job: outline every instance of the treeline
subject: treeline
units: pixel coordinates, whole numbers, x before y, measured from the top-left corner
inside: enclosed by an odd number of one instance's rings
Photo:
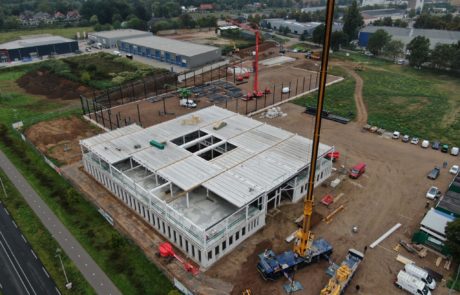
[[[414,28],[430,29],[447,30],[460,31],[460,15],[454,16],[452,14],[448,14],[440,16],[427,14],[421,14],[416,20],[414,24]]]
[[[423,65],[427,65],[433,68],[446,70],[460,71],[460,41],[455,44],[437,44],[431,51],[430,46],[430,41],[428,38],[421,36],[417,36],[408,43],[406,47],[408,60],[410,65],[419,68]],[[403,43],[398,40],[392,40],[391,36],[384,30],[380,29],[370,36],[367,49],[376,56],[385,56],[394,60],[399,57],[406,56]]]
[[[384,17],[384,18],[377,20],[373,21],[372,24],[372,25],[377,26],[389,26],[405,28],[408,26],[408,22],[405,21],[401,19],[396,19],[394,20],[390,17]]]
[[[217,18],[211,15],[207,16],[199,17],[195,19],[189,14],[183,14],[180,16],[175,18],[169,19],[164,19],[158,20],[153,23],[150,28],[153,33],[163,30],[177,29],[188,28],[196,28],[217,27]]]

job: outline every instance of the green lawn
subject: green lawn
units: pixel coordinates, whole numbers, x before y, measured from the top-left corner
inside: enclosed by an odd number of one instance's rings
[[[444,143],[460,146],[460,139],[458,132],[460,128],[460,121],[458,117],[460,113],[460,102],[457,97],[460,92],[460,79],[438,74],[434,74],[424,70],[422,71],[396,65],[389,65],[377,70],[367,69],[359,73],[364,81],[363,96],[368,109],[368,123],[389,130],[397,130],[402,133],[430,140],[439,140]]]
[[[80,31],[80,35],[82,38],[83,32],[91,32],[95,30],[91,27],[72,27],[68,28],[47,28],[33,29],[21,30],[6,32],[0,32],[0,43],[12,41],[17,39],[21,36],[40,34],[49,34],[61,36],[73,39],[77,38],[76,37],[76,33]]]
[[[0,128],[0,147],[49,206],[120,290],[124,294],[166,294],[173,288],[170,281],[151,263],[140,249],[110,226],[91,203],[87,201],[69,184],[45,163],[39,154],[31,147],[23,142],[17,133],[12,131],[10,127],[12,122],[23,120],[26,126],[39,121],[75,114],[81,112],[79,103],[53,101],[25,94],[13,81],[26,72],[26,68],[0,70]],[[23,222],[23,230],[30,233],[35,230],[36,222]],[[92,294],[92,290],[82,286],[81,292],[71,294]],[[55,246],[48,248],[48,257],[52,257]],[[75,281],[81,281],[78,277]],[[45,254],[44,263],[47,259]]]
[[[354,102],[354,96],[355,80],[339,67],[333,67],[329,72],[330,74],[346,78],[345,80],[336,84],[326,87],[326,95],[324,103],[324,109],[338,115],[346,117],[350,119],[354,119],[356,114],[356,110]],[[313,92],[313,93],[292,101],[296,104],[303,106],[316,106],[317,92]]]
[[[1,200],[3,204],[7,209],[39,258],[63,294],[96,294],[76,267],[62,250],[60,253],[68,278],[73,284],[72,290],[68,290],[64,287],[66,283],[64,274],[63,274],[60,262],[56,256],[56,251],[60,246],[54,239],[28,205],[21,195],[5,175],[0,169],[0,177],[3,181],[7,194],[7,198],[1,191]]]
[[[362,54],[347,54],[340,52],[332,54],[332,58],[351,61],[364,65],[364,71],[356,72],[364,79],[363,95],[368,111],[368,123],[389,130],[397,130],[404,134],[430,140],[436,140],[456,146],[460,146],[460,137],[457,132],[460,128],[460,102],[458,94],[460,90],[460,78],[443,73],[426,70],[417,70],[407,66],[400,66],[384,60],[366,56]],[[344,71],[335,66],[330,73],[345,77],[344,81],[326,88],[325,109],[349,118],[355,117],[347,115],[351,112],[355,113],[355,107],[353,97],[355,82]],[[317,93],[294,101],[300,105],[315,105]]]

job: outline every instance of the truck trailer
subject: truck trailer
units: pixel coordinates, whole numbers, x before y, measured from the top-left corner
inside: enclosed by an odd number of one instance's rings
[[[359,265],[364,258],[364,254],[354,249],[349,249],[348,253],[346,257],[342,262],[340,266],[333,263],[326,271],[328,274],[332,276],[327,285],[321,290],[320,295],[339,295],[343,294],[346,288],[351,281],[357,270]]]
[[[259,272],[265,280],[275,280],[283,276],[285,276],[295,268],[298,269],[302,267],[318,261],[323,258],[328,260],[333,250],[331,245],[325,239],[318,239],[313,242],[308,256],[304,257],[298,255],[292,251],[287,251],[277,255],[273,251],[268,249],[263,253],[259,254],[259,263],[256,265]]]

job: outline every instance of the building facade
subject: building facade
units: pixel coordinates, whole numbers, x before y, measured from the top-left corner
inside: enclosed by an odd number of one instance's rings
[[[214,106],[144,129],[135,124],[80,141],[85,170],[128,206],[148,222],[155,230],[203,268],[209,267],[265,225],[267,211],[285,202],[299,202],[306,193],[311,140],[218,107]],[[317,172],[316,185],[320,184],[331,175],[332,162],[323,157],[334,148],[321,144]]]
[[[124,52],[142,56],[182,67],[195,68],[221,60],[221,50],[216,47],[192,43],[156,36],[148,36],[150,37],[133,38],[122,40],[118,42],[118,49]]]
[[[429,29],[401,28],[397,27],[378,26],[374,26],[370,25],[372,26],[367,26],[360,30],[358,38],[359,46],[363,47],[367,47],[370,36],[378,30],[381,29],[387,32],[392,38],[392,40],[398,40],[402,42],[405,48],[416,36],[424,36],[430,40],[430,49],[434,49],[437,44],[452,44],[456,43],[460,41],[460,31],[435,30]]]
[[[79,49],[77,41],[58,36],[44,35],[34,36],[23,37],[22,39],[6,43],[0,44],[0,62],[6,62],[24,60],[30,60],[31,58],[38,57],[71,53],[73,53]]]
[[[121,29],[119,30],[104,31],[98,32],[94,32],[88,33],[88,39],[91,44],[96,43],[100,43],[105,48],[116,48],[119,41],[128,39],[132,38],[147,37],[153,36],[151,32],[143,31],[132,29]]]
[[[311,36],[316,27],[322,24],[319,22],[310,22],[304,23],[298,22],[292,19],[272,18],[274,19],[263,19],[261,22],[262,27],[274,29],[272,30],[277,31],[285,27],[289,28],[290,33],[297,35],[304,35]],[[333,27],[333,31],[342,31],[342,24],[334,22]]]

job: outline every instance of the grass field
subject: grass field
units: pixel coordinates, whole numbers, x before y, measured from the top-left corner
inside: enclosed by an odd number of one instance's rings
[[[353,119],[355,118],[356,109],[354,103],[354,97],[353,97],[355,85],[355,80],[342,69],[338,67],[334,67],[328,72],[331,74],[346,78],[345,80],[336,84],[327,87],[324,109],[338,115]],[[316,106],[317,92],[311,94],[292,101],[296,104],[303,106]]]
[[[26,72],[25,68],[0,71],[0,123],[4,124],[6,132],[0,139],[0,147],[6,154],[48,205],[106,273],[123,294],[166,294],[172,289],[172,285],[162,273],[149,261],[141,250],[109,225],[100,215],[92,204],[84,199],[76,190],[46,164],[38,153],[31,147],[22,141],[17,133],[10,129],[11,123],[22,119],[26,125],[43,120],[75,114],[81,112],[79,104],[71,102],[57,102],[25,94],[13,81]],[[25,222],[22,229],[26,232],[33,232],[35,228],[35,222]],[[71,294],[92,294],[91,289],[83,288],[81,292]],[[51,258],[54,252],[46,254]]]
[[[351,54],[347,57],[345,53],[340,52],[332,54],[333,58],[362,64],[365,70],[357,72],[364,79],[363,97],[367,107],[369,124],[378,126],[390,131],[397,130],[404,134],[430,140],[436,140],[456,146],[460,146],[460,137],[457,132],[460,128],[460,101],[457,96],[460,91],[460,78],[443,73],[426,70],[417,70],[410,67],[397,65],[385,60],[368,57],[362,54]],[[346,77],[345,81],[331,86],[326,89],[325,109],[350,118],[355,117],[346,115],[355,111],[353,96],[355,82],[340,69],[333,68],[331,73]],[[301,105],[313,105],[316,98],[316,94],[294,101]]]
[[[91,27],[73,27],[69,28],[47,28],[33,29],[21,30],[6,32],[0,32],[0,43],[12,41],[17,39],[21,36],[33,35],[40,34],[49,34],[61,36],[72,39],[76,38],[77,32],[80,32],[80,36],[82,36],[83,32],[92,32],[94,29]]]

